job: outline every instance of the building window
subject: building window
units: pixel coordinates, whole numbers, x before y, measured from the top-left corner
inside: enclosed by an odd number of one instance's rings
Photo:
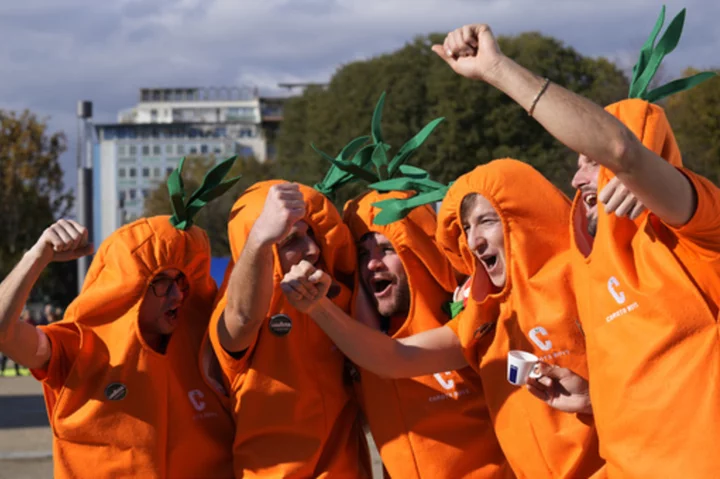
[[[214,149],[214,153],[216,154],[220,154],[222,153],[222,149],[219,147],[215,147]]]
[[[201,144],[200,152],[203,154],[207,154],[209,150],[207,145],[203,144],[202,146]]]
[[[129,199],[132,200],[136,199],[136,191],[135,189],[131,189],[127,192],[129,193]]]
[[[151,109],[150,113],[151,117],[151,122],[157,122],[158,117],[158,113],[156,109]]]
[[[117,148],[117,152],[118,156],[125,156],[126,154],[126,146],[122,145],[119,145]]]
[[[140,135],[142,139],[143,138],[146,139],[150,137],[150,132],[148,129],[144,128],[143,128]]]
[[[126,197],[126,193],[124,190],[120,190],[118,193],[118,201],[121,208],[122,206],[123,208]]]
[[[161,177],[160,176],[160,171],[161,171],[159,167],[155,167],[153,171],[153,176],[157,178]]]
[[[153,146],[153,155],[161,155],[161,147],[160,145],[157,145]]]
[[[158,129],[154,128],[151,130],[151,134],[152,138],[158,138],[160,137]]]
[[[143,188],[142,193],[143,198],[148,198],[149,196],[149,191],[148,189],[144,189]]]
[[[129,177],[133,178],[136,177],[137,173],[136,168],[132,167],[130,168],[129,169]]]
[[[167,167],[166,170],[166,175],[168,176],[172,173],[173,169],[172,167]]]
[[[189,150],[189,153],[192,154],[197,154],[197,147],[195,146],[191,146]]]
[[[185,152],[185,145],[179,144],[181,145],[177,145],[176,150],[177,154],[179,155],[183,155]]]
[[[142,148],[142,155],[144,156],[148,156],[150,153],[150,149],[148,145],[143,145]]]
[[[129,148],[129,155],[133,156],[136,155],[137,155],[137,146],[133,145],[132,144]]]
[[[149,177],[150,173],[150,169],[146,167],[142,169],[142,174],[143,178],[145,178]]]
[[[166,154],[172,154],[173,152],[173,145],[169,144],[165,147]]]
[[[125,178],[126,176],[126,172],[125,168],[120,168],[118,172],[118,177],[121,178]]]

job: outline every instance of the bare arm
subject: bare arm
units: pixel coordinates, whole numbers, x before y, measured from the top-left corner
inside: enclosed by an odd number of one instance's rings
[[[273,292],[273,245],[285,238],[295,222],[304,217],[305,209],[303,197],[297,186],[290,183],[282,183],[270,188],[262,213],[253,226],[238,260],[232,271],[227,290],[227,304],[218,324],[218,333],[221,345],[229,352],[238,352],[246,350],[253,342],[268,312]]]
[[[50,344],[44,332],[32,325],[18,319],[33,287],[43,270],[51,261],[67,261],[92,253],[92,246],[87,244],[87,231],[75,222],[66,220],[61,220],[45,230],[36,244],[26,254],[0,285],[0,351],[19,363],[33,369],[46,367],[51,355]]]
[[[308,313],[346,356],[357,365],[382,377],[391,378],[407,378],[458,369],[468,366],[458,338],[450,328],[445,326],[408,337],[396,340],[351,318],[330,300],[324,296],[332,280],[329,276],[305,261],[294,267],[284,278],[281,287],[291,303],[297,308]],[[317,294],[310,298],[305,292],[309,290],[306,283],[317,287]]]
[[[219,323],[219,337],[221,345],[229,352],[238,352],[247,349],[252,343],[264,319],[270,305],[273,288],[273,259],[272,244],[262,244],[251,234],[237,262],[234,266],[228,285],[227,304]]]
[[[612,115],[596,104],[555,84],[550,84],[535,106],[533,116],[552,135],[571,149],[588,157],[612,171],[627,188],[651,211],[667,224],[677,226],[687,223],[695,211],[695,193],[688,179],[674,167],[652,151],[646,148],[628,128]],[[502,54],[489,28],[485,25],[469,25],[451,32],[442,46],[434,45],[432,49],[459,74],[474,79],[483,80],[502,91],[527,110],[531,108],[533,101],[542,88],[544,80]]]

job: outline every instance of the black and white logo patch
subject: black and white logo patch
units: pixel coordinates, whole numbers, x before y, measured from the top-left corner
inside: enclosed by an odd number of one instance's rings
[[[127,388],[124,384],[120,383],[111,383],[106,387],[104,391],[106,398],[112,401],[117,401],[121,400],[125,398],[127,394]]]
[[[284,314],[278,314],[271,317],[268,323],[269,330],[275,335],[280,337],[285,336],[291,331],[292,327],[292,321],[290,317]]]

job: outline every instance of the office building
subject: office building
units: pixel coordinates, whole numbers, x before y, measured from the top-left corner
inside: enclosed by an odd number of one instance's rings
[[[160,184],[165,182],[170,171],[175,168],[182,157],[195,155],[212,156],[219,160],[233,155],[252,156],[262,162],[274,157],[274,139],[282,118],[283,98],[261,98],[256,89],[228,88],[142,88],[137,106],[119,112],[117,123],[96,125],[93,155],[93,207],[94,241],[97,245],[119,227],[143,215],[145,198]]]

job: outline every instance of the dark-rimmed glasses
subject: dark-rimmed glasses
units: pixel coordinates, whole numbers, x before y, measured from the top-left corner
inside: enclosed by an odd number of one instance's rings
[[[190,288],[189,282],[186,276],[182,273],[173,278],[163,276],[154,280],[150,283],[150,287],[155,295],[158,297],[164,297],[168,295],[173,284],[177,285],[178,290],[184,294],[188,292]]]

